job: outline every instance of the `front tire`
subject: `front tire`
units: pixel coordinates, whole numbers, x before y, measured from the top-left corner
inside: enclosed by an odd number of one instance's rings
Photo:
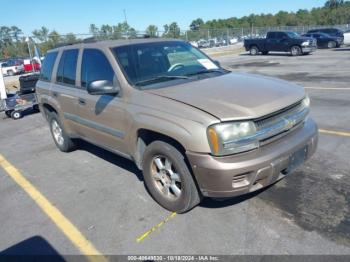
[[[170,144],[160,141],[156,141],[148,145],[144,153],[142,166],[145,183],[152,197],[163,207],[171,211],[179,213],[183,213],[191,209],[195,206],[200,203],[201,199],[200,194],[197,188],[190,171],[186,164],[184,155]]]
[[[334,41],[329,41],[327,45],[328,48],[335,48],[337,45],[338,44]]]
[[[59,150],[63,152],[70,152],[76,149],[76,145],[74,142],[66,133],[63,126],[60,121],[59,118],[56,113],[52,112],[51,114],[50,112],[49,118],[50,130],[54,141]]]
[[[302,53],[302,51],[300,47],[298,46],[292,46],[290,50],[291,55],[294,56],[300,56]]]

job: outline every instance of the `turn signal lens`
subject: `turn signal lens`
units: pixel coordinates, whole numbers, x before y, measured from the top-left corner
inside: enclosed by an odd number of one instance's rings
[[[213,128],[209,128],[208,130],[208,134],[210,142],[211,142],[210,145],[211,143],[213,153],[216,154],[219,152],[219,142],[218,137],[214,129]]]

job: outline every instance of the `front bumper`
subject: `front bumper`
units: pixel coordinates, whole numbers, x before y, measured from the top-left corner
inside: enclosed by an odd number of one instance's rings
[[[313,120],[309,118],[304,125],[285,136],[273,142],[253,151],[240,154],[222,157],[215,157],[208,154],[204,154],[189,152],[186,153],[190,163],[200,189],[204,196],[215,197],[228,197],[240,195],[258,190],[271,184],[281,179],[294,170],[295,168],[313,155],[317,147],[318,137],[317,125]],[[296,163],[295,159],[302,153],[302,159]]]
[[[302,52],[304,53],[308,53],[315,52],[317,48],[316,46],[305,46],[307,47],[302,47]]]

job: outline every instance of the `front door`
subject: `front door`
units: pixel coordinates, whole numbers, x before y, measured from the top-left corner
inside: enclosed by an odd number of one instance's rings
[[[90,95],[86,90],[88,85],[97,80],[106,80],[111,82],[115,85],[118,85],[116,75],[109,61],[102,50],[96,49],[84,49],[82,54],[81,71],[81,88],[78,89],[78,118],[77,120],[81,126],[79,130],[80,135],[90,142],[124,153],[125,153],[124,142],[125,133],[127,129],[125,125],[125,117],[126,119],[124,101],[120,95]]]

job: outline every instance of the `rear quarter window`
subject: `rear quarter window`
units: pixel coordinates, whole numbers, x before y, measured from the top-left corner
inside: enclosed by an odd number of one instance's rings
[[[53,69],[57,56],[58,52],[49,52],[51,53],[47,53],[43,62],[42,68],[41,69],[40,80],[47,81],[51,81],[51,77]]]

